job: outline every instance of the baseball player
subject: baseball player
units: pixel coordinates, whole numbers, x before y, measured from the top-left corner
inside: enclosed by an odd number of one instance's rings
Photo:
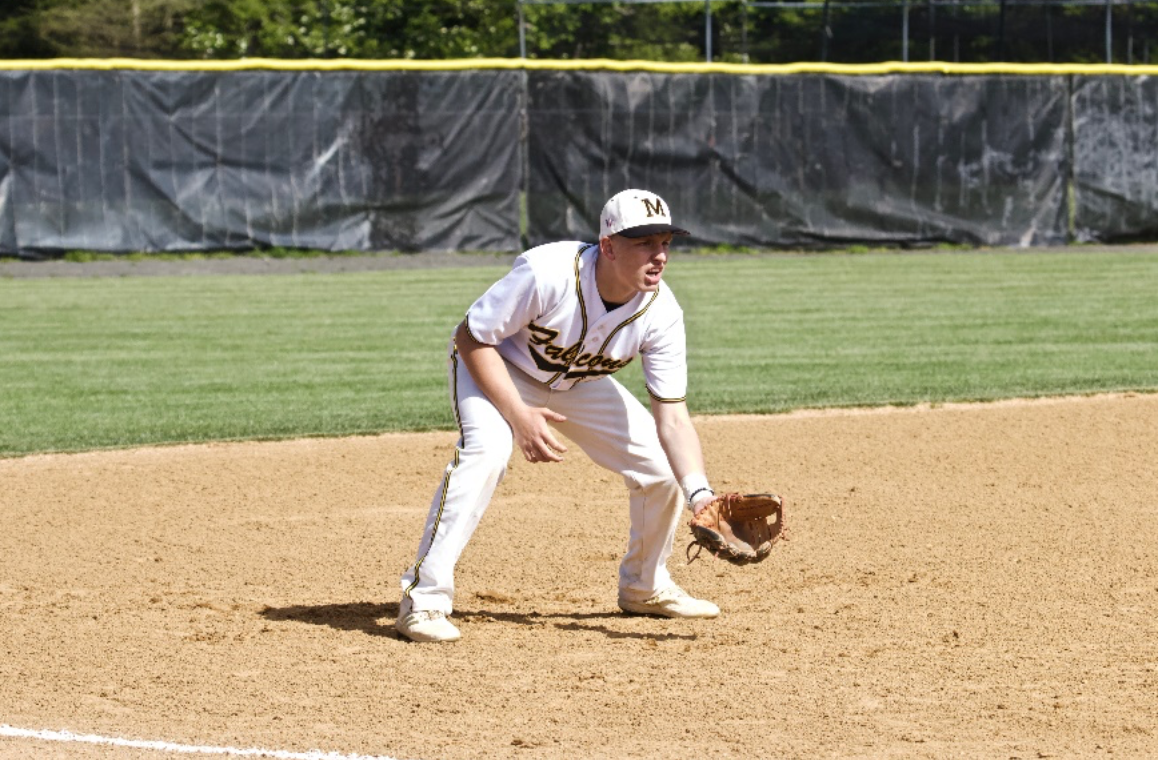
[[[555,431],[562,433],[599,465],[622,476],[629,492],[630,526],[628,547],[619,567],[618,604],[624,612],[679,618],[713,618],[720,612],[714,603],[694,598],[675,585],[666,567],[684,504],[694,511],[715,496],[706,476],[702,448],[685,403],[687,368],[682,309],[662,280],[673,235],[689,234],[673,224],[668,205],[656,194],[632,188],[609,199],[601,214],[599,243],[559,242],[535,247],[518,256],[509,273],[491,287],[470,307],[449,345],[449,391],[461,437],[433,497],[414,563],[401,576],[402,597],[395,629],[414,642],[458,641],[461,633],[449,619],[453,606],[455,565],[483,515],[515,449],[530,463],[560,462],[567,451]],[[650,412],[611,375],[639,356],[650,399]]]

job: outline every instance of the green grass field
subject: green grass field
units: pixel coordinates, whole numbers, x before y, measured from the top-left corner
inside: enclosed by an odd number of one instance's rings
[[[322,275],[12,279],[0,281],[0,456],[177,442],[344,435],[452,427],[445,382],[445,346],[452,328],[475,297],[506,270],[499,266]],[[691,367],[689,405],[694,414],[769,413],[804,407],[880,405],[1158,389],[1158,253],[1077,248],[1063,253],[1023,251],[676,257],[667,277],[686,312]],[[645,398],[637,362],[618,376]]]

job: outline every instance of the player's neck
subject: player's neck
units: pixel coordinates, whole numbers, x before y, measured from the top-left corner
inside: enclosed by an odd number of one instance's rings
[[[601,297],[601,301],[606,311],[609,313],[617,309],[626,304],[626,301],[622,302],[612,302],[608,300]]]

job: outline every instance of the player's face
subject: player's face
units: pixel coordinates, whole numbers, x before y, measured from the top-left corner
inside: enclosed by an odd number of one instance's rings
[[[658,289],[667,263],[672,234],[667,232],[639,238],[628,238],[617,234],[607,238],[606,242],[610,249],[605,257],[609,264],[607,284],[616,291],[612,294],[603,293],[604,297],[611,300],[631,298],[636,292],[650,292]]]

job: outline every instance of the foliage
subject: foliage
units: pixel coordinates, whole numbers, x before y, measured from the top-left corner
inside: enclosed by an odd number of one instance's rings
[[[196,6],[194,0],[73,0],[38,3],[39,11],[35,16],[39,44],[60,54],[78,57],[104,57],[127,56],[147,58],[168,56],[178,43],[181,33],[180,24],[182,17]]]
[[[633,0],[422,0],[17,0],[4,0],[0,15],[0,57],[117,56],[222,59],[245,57],[302,58],[437,59],[520,56],[522,40],[528,57],[544,59],[630,59],[685,61],[714,61],[769,63],[822,60],[851,63],[894,60],[1103,62],[1149,63],[1158,53],[1158,2],[1092,4],[1084,0],[1053,0],[1043,3],[1001,3],[997,0],[975,5],[866,0],[830,4],[820,0],[795,5],[757,4],[735,0]],[[706,37],[707,6],[711,9],[711,35]],[[1112,36],[1112,50],[1106,51],[1107,23]]]
[[[354,3],[343,0],[333,0],[323,6],[314,0],[211,0],[186,17],[181,46],[198,57],[211,58],[234,58],[252,56],[294,58],[327,56],[331,50],[341,57],[356,49],[364,34],[366,20],[357,17]]]
[[[705,4],[700,0],[572,1],[524,0],[521,6],[527,57],[550,59],[604,58],[685,61],[713,60],[783,63],[802,60],[826,60],[856,63],[879,60],[1032,61],[1105,61],[1106,10],[1113,36],[1112,58],[1118,63],[1150,63],[1158,54],[1158,2],[1068,5],[1063,2],[956,5],[896,1],[889,6],[873,0],[830,6],[820,0],[797,6],[757,5],[739,0],[711,0],[711,39],[705,38]],[[519,0],[116,0],[5,0],[0,11],[0,57],[109,56],[227,59],[240,57],[409,59],[512,58],[520,56]]]
[[[36,10],[37,0],[6,0],[0,8],[0,53],[13,58],[38,58],[53,54],[53,48],[41,38],[38,31]]]
[[[426,0],[420,4],[409,0],[4,0],[8,4],[0,14],[0,57],[115,56],[194,58],[274,57],[291,59],[340,57],[433,59],[518,56],[516,0]]]
[[[587,59],[592,58],[691,61],[704,60],[704,7],[700,2],[632,5],[615,4],[545,5],[527,5],[524,10],[529,44],[528,57],[551,59]]]

